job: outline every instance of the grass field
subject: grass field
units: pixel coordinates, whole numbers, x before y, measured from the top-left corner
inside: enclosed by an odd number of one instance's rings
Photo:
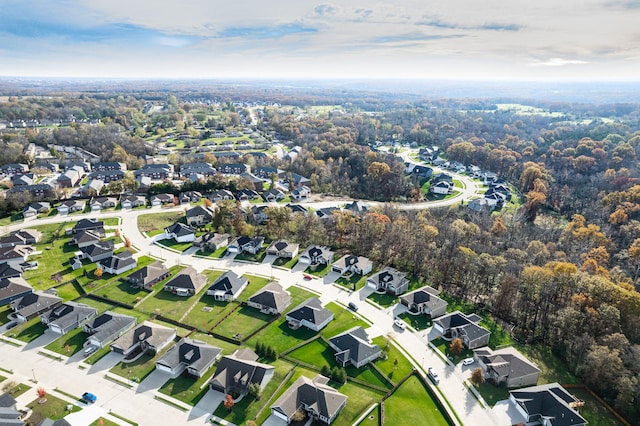
[[[76,328],[60,337],[47,345],[45,349],[49,350],[68,357],[73,355],[81,350],[88,336],[81,328]]]
[[[46,332],[47,326],[41,323],[39,316],[24,323],[19,325],[5,333],[8,337],[17,339],[22,341],[28,343],[36,339]]]
[[[65,401],[50,394],[46,394],[46,402],[40,404],[37,398],[26,406],[32,410],[29,419],[30,424],[40,424],[46,419],[58,420],[70,413],[80,411],[80,407],[71,404],[71,410],[67,410],[68,403]]]
[[[218,334],[230,338],[236,338],[240,340],[249,335],[255,332],[274,318],[273,315],[270,315],[262,313],[257,309],[245,306],[235,311],[226,319],[221,323],[215,327],[214,331]]]
[[[568,390],[571,394],[585,403],[583,407],[579,408],[580,414],[588,421],[590,425],[607,426],[623,426],[623,424],[617,419],[585,389],[572,388]]]
[[[168,380],[164,385],[160,387],[159,392],[191,405],[193,406],[197,404],[203,396],[207,393],[210,388],[206,385],[215,372],[215,367],[212,367],[209,371],[197,380],[195,378],[182,375],[176,378]]]
[[[399,319],[400,318],[417,330],[424,330],[432,325],[432,323],[427,316],[423,315],[412,315],[406,312],[405,312],[398,315]]]
[[[394,382],[396,382],[407,376],[414,369],[409,361],[394,345],[389,342],[387,338],[383,336],[380,336],[373,339],[373,342],[381,347],[386,355],[386,359],[381,358],[375,361],[375,366],[385,373],[388,379]]]
[[[312,270],[311,266],[306,268],[305,273],[319,277],[323,277],[328,274],[331,270],[331,266],[328,264],[324,265],[320,265],[319,269]]]
[[[329,303],[324,307],[334,313],[334,318],[321,332],[326,338],[330,338],[351,328],[358,326],[361,326],[366,329],[369,325],[354,315],[351,311],[345,309],[334,303]]]
[[[366,285],[366,281],[367,277],[365,276],[361,276],[357,274],[352,274],[348,277],[341,277],[336,280],[336,283],[346,287],[352,290],[357,291],[364,287]]]
[[[400,424],[415,425],[441,425],[445,426],[449,424],[447,420],[436,405],[431,396],[423,384],[416,376],[410,378],[399,387],[385,402],[385,423],[392,425]]]
[[[167,227],[171,225],[185,216],[183,212],[165,212],[163,213],[159,213],[143,214],[138,216],[138,227],[141,232],[163,231]]]
[[[288,269],[292,269],[297,263],[298,262],[298,258],[297,256],[292,259],[284,258],[277,258],[273,263],[274,266],[278,266],[283,267]]]
[[[482,396],[485,401],[491,406],[494,406],[496,402],[503,400],[508,399],[510,394],[507,388],[503,386],[496,386],[490,383],[485,382],[477,386],[473,385],[478,391]]]
[[[375,292],[367,296],[370,300],[385,308],[390,306],[398,302],[398,297],[387,294],[382,294]]]

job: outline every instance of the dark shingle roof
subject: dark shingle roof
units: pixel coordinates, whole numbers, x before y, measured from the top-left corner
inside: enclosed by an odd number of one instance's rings
[[[313,297],[308,299],[289,312],[287,316],[296,320],[301,321],[305,320],[311,323],[318,325],[323,323],[334,315],[332,312],[322,307],[320,299]]]

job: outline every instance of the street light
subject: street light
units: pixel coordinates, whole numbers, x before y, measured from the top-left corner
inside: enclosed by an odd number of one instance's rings
[[[34,369],[32,369],[33,381],[34,383],[38,383],[37,382]]]

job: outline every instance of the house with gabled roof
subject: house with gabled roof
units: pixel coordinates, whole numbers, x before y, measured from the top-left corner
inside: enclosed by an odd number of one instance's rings
[[[74,234],[83,231],[91,230],[99,232],[103,238],[105,234],[104,229],[104,221],[99,221],[95,219],[80,219],[73,227],[71,232]]]
[[[32,173],[24,173],[26,174],[15,175],[11,177],[11,184],[14,186],[28,185],[32,185],[35,183],[36,179],[36,175]]]
[[[212,346],[200,341],[187,338],[182,338],[176,345],[172,347],[159,359],[155,363],[157,369],[169,373],[173,376],[176,377],[186,371],[189,375],[197,378],[202,377],[220,357],[223,349]]]
[[[245,252],[250,253],[254,255],[260,251],[264,242],[264,237],[259,236],[255,237],[247,237],[241,236],[232,241],[228,246],[228,251],[231,253],[240,253]]]
[[[287,197],[286,196],[284,192],[278,189],[270,189],[268,190],[263,192],[262,195],[263,199],[267,202],[275,202],[283,200]]]
[[[35,202],[29,204],[24,207],[22,213],[24,218],[32,217],[39,214],[43,214],[48,213],[51,209],[51,204],[48,202]]]
[[[232,192],[226,189],[218,189],[213,191],[209,194],[207,196],[208,199],[213,202],[216,202],[224,200],[235,200],[235,198]]]
[[[220,249],[220,248],[228,246],[231,236],[230,234],[222,233],[208,232],[198,237],[197,236],[193,243],[194,246],[213,251]]]
[[[175,222],[174,224],[169,226],[165,228],[164,233],[166,239],[173,239],[177,242],[193,242],[195,239],[195,229],[188,225],[186,225],[180,222]]]
[[[0,248],[0,264],[7,264],[14,265],[21,264],[27,261],[28,256],[33,252],[33,248],[30,246],[20,245],[22,246],[8,247],[4,247]]]
[[[259,167],[255,170],[254,174],[259,177],[263,179],[271,179],[271,176],[275,175],[277,179],[281,179],[285,177],[286,173],[285,171],[274,167],[270,167],[262,166],[264,167]]]
[[[247,300],[247,305],[254,308],[258,309],[263,313],[275,315],[282,314],[291,302],[291,296],[287,291],[283,289],[281,285],[275,282],[271,282],[253,295]]]
[[[101,241],[101,237],[100,233],[94,230],[87,230],[85,231],[81,231],[73,235],[72,241],[80,248],[86,247],[97,243]]]
[[[201,193],[197,191],[186,191],[179,194],[179,202],[182,204],[186,203],[199,202],[202,198],[203,197]]]
[[[23,272],[23,267],[19,264],[11,264],[5,263],[0,265],[0,279],[4,278],[8,278],[21,277]]]
[[[406,278],[405,274],[391,267],[387,267],[365,280],[367,285],[374,288],[379,292],[384,292],[393,295],[399,295],[407,291],[409,286],[409,280]]]
[[[81,249],[81,258],[88,259],[92,262],[97,262],[108,258],[112,256],[114,251],[114,244],[113,240],[107,240],[103,241],[100,241],[82,248]]]
[[[458,310],[440,317],[433,321],[433,326],[435,330],[440,332],[445,339],[449,340],[460,338],[468,349],[475,349],[488,344],[491,332],[478,324],[483,319],[475,314],[465,315]]]
[[[116,275],[123,273],[136,267],[137,265],[137,260],[133,257],[133,253],[128,250],[121,251],[123,252],[113,254],[109,257],[99,262],[98,265],[104,272]]]
[[[260,198],[260,196],[257,191],[248,189],[241,189],[236,192],[236,199],[240,201],[251,200],[255,200],[259,198]]]
[[[23,297],[33,291],[31,285],[21,277],[14,278],[4,278],[0,279],[0,307],[10,303],[15,300]]]
[[[142,207],[146,205],[146,200],[144,196],[140,195],[122,195],[120,198],[120,205],[125,209],[131,209],[137,207]]]
[[[182,296],[191,296],[200,292],[204,287],[208,281],[206,276],[197,272],[193,267],[187,267],[181,271],[165,284],[164,290]]]
[[[128,331],[118,338],[110,345],[111,351],[127,356],[137,350],[154,354],[158,353],[175,339],[176,335],[176,330],[148,321],[144,321]]]
[[[290,203],[285,206],[289,209],[290,209],[292,214],[300,214],[305,217],[309,214],[309,210],[307,208],[300,204],[292,204]]]
[[[134,287],[149,289],[155,284],[165,279],[170,276],[170,270],[160,261],[156,261],[151,264],[143,267],[127,276],[127,281]]]
[[[251,168],[248,164],[234,163],[230,164],[224,164],[219,166],[219,172],[222,174],[235,174],[239,175],[245,173],[251,173]]]
[[[514,348],[509,347],[493,350],[488,347],[473,350],[473,356],[484,373],[486,379],[496,385],[504,385],[508,388],[513,388],[536,385],[540,374],[540,369]]]
[[[223,357],[218,364],[216,371],[209,383],[210,389],[227,394],[232,393],[236,393],[240,395],[247,395],[250,384],[257,384],[262,391],[273,377],[275,370],[274,366],[258,362],[258,355],[249,348],[237,349],[232,355]]]
[[[342,276],[348,273],[352,273],[360,275],[365,275],[371,272],[373,266],[373,262],[366,257],[358,256],[347,254],[332,264],[332,271],[340,273]]]
[[[86,322],[83,326],[83,331],[90,335],[83,346],[94,346],[100,348],[104,347],[133,327],[136,323],[136,318],[131,316],[120,314],[111,311],[107,311]]]
[[[286,319],[290,326],[295,329],[303,326],[314,331],[319,331],[327,325],[334,317],[333,313],[322,306],[320,299],[316,297],[313,297],[306,300],[286,314]]]
[[[140,169],[134,171],[134,177],[148,177],[155,180],[168,179],[173,178],[174,169],[172,164],[164,163],[155,163],[151,164],[147,164],[143,165]]]
[[[36,244],[42,238],[42,233],[34,229],[23,229],[16,231],[12,232],[7,236],[0,238],[0,248],[7,247],[13,247],[21,245],[27,245]]]
[[[44,292],[29,292],[22,296],[13,300],[10,305],[18,322],[23,323],[28,321],[44,313],[61,305],[62,303],[62,299],[54,295]]]
[[[359,368],[380,357],[382,350],[378,345],[371,343],[369,338],[365,330],[361,326],[357,326],[335,336],[329,339],[329,346],[336,351],[335,355],[337,362],[344,367],[350,364]]]
[[[431,192],[435,194],[439,194],[444,195],[453,193],[454,187],[453,183],[445,181],[440,181],[436,183],[432,183],[430,187],[430,192]]]
[[[429,286],[425,286],[416,290],[401,296],[399,302],[409,309],[409,313],[426,315],[432,318],[436,318],[445,314],[448,304],[447,302],[438,296],[440,292],[437,290]]]
[[[523,418],[522,423],[529,425],[556,426],[583,426],[588,423],[578,412],[576,409],[585,403],[577,399],[556,382],[544,385],[529,387],[510,391],[509,401],[511,404]]]
[[[215,210],[212,208],[199,205],[189,209],[185,212],[186,221],[187,225],[194,226],[198,226],[207,224],[211,222],[215,216]]]
[[[165,193],[163,194],[158,194],[151,197],[150,198],[150,202],[151,206],[158,206],[167,204],[172,203],[175,201],[175,196],[171,194]]]
[[[97,309],[84,304],[69,301],[41,315],[41,322],[46,325],[52,331],[59,334],[64,334],[72,330],[81,326],[92,318],[97,314]]]
[[[95,211],[100,211],[104,209],[115,208],[118,203],[117,198],[113,197],[94,197],[90,202],[90,206],[92,211],[97,212]]]
[[[359,201],[352,201],[354,202],[348,203],[344,206],[344,210],[356,214],[362,215],[368,212],[369,208],[368,206]]]
[[[58,207],[58,214],[63,215],[69,214],[71,213],[84,211],[86,204],[86,200],[66,200],[61,203]]]
[[[298,200],[306,199],[307,198],[311,195],[311,191],[309,187],[305,185],[303,185],[293,189],[290,193],[290,195],[291,199]]]
[[[329,378],[318,374],[314,379],[310,379],[304,376],[299,377],[274,403],[271,407],[271,411],[273,415],[289,424],[298,410],[306,412],[309,417],[314,420],[326,424],[331,424],[346,404],[348,397],[328,385]]]
[[[287,241],[283,240],[278,240],[273,242],[267,247],[266,251],[267,255],[270,255],[282,258],[292,259],[298,255],[299,244],[295,243],[291,243]]]
[[[237,298],[242,291],[248,286],[248,279],[243,276],[238,276],[234,271],[227,271],[212,283],[207,290],[207,295],[213,296],[215,300],[228,302]]]
[[[188,176],[192,174],[197,174],[206,178],[216,175],[217,171],[211,164],[204,162],[197,163],[189,163],[183,164],[180,168],[180,173],[182,177]]]

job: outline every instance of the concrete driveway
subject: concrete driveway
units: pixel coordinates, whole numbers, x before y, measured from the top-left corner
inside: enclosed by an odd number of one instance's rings
[[[276,416],[272,414],[267,418],[267,420],[261,425],[264,426],[286,426],[287,424],[285,421]]]
[[[225,397],[225,394],[214,390],[209,390],[190,412],[189,416],[189,420],[203,419],[203,423],[207,423],[209,417],[223,401]]]
[[[137,393],[142,393],[150,391],[156,391],[165,384],[168,380],[172,378],[170,374],[156,369],[139,384],[137,389]]]
[[[498,425],[503,426],[518,424],[525,424],[527,421],[507,399],[502,401],[498,401],[494,406],[492,410],[495,419]]]
[[[88,371],[89,374],[93,374],[109,370],[113,367],[119,362],[123,359],[123,355],[114,352],[110,352],[102,358],[97,362],[90,367]]]

